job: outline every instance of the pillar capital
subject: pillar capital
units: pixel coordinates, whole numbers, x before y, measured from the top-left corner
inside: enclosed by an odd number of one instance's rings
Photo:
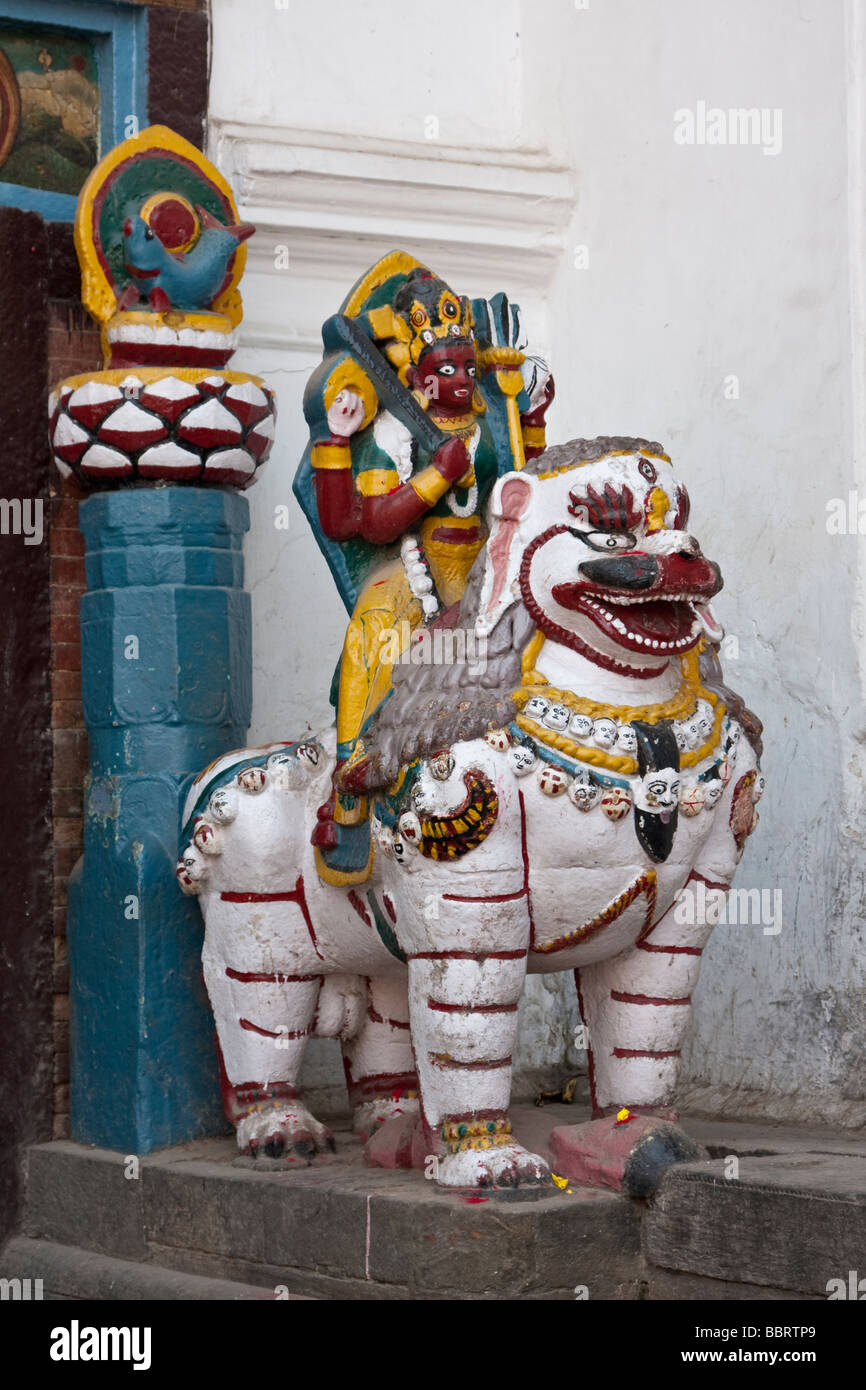
[[[195,147],[165,126],[151,126],[111,150],[93,170],[80,193],[75,222],[75,241],[82,272],[82,302],[101,327],[104,369],[68,378],[54,387],[49,400],[50,439],[60,474],[84,486],[103,489],[138,483],[246,487],[254,481],[270,452],[274,437],[275,405],[273,393],[260,378],[228,368],[242,315],[240,285],[252,224],[240,223],[231,188],[213,164]]]

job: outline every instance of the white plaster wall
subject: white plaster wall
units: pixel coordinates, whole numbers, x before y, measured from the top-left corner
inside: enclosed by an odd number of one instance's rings
[[[728,678],[764,720],[769,790],[736,883],[782,894],[782,930],[771,936],[759,925],[719,926],[706,953],[688,1065],[694,1103],[786,1118],[796,1111],[858,1124],[866,1118],[862,1080],[864,976],[861,832],[844,803],[843,770],[858,784],[864,705],[851,629],[863,540],[826,534],[826,501],[858,485],[852,456],[848,172],[844,6],[829,0],[730,0],[724,5],[692,0],[622,0],[570,14],[553,4],[545,51],[528,53],[527,105],[534,91],[546,102],[554,149],[577,169],[581,196],[570,239],[589,248],[589,268],[575,271],[566,258],[551,292],[551,331],[558,381],[572,383],[560,399],[557,433],[639,432],[664,441],[688,480],[693,500],[693,528],[727,577],[716,611],[739,643],[739,658],[727,664]],[[704,100],[708,106],[781,108],[783,141],[776,157],[753,147],[679,146],[673,140],[673,112]],[[739,399],[727,399],[723,385],[730,373],[738,376]]]
[[[250,495],[254,527],[246,552],[255,626],[254,740],[294,735],[328,718],[326,693],[345,618],[289,489],[305,436],[300,404],[304,381],[317,360],[317,327],[375,256],[397,244],[429,260],[464,293],[507,291],[519,300],[554,364],[559,394],[548,425],[551,443],[577,434],[636,433],[663,441],[693,494],[693,529],[727,577],[716,611],[740,647],[727,678],[764,720],[769,788],[737,884],[782,893],[782,930],[766,935],[761,925],[719,926],[706,954],[687,1069],[694,1104],[756,1114],[863,1122],[863,827],[862,538],[827,535],[826,502],[859,486],[864,497],[862,228],[865,223],[858,106],[864,84],[858,0],[626,0],[440,1],[435,10],[380,0],[368,4],[214,0],[210,146],[260,231],[252,245],[240,366],[261,372],[278,391],[280,418],[274,458]],[[677,146],[674,111],[698,104],[782,110],[782,148],[774,157],[755,147]],[[562,1056],[574,1017],[570,981],[532,981],[524,1005],[523,1068],[542,1066]],[[326,1048],[312,1059],[315,1081],[337,1080]],[[274,528],[274,508],[289,503],[290,531]],[[273,268],[278,247],[289,247],[289,269]],[[439,140],[426,139],[428,116],[439,117]],[[739,398],[725,398],[725,378],[738,377]],[[575,247],[586,247],[587,268],[575,266]]]
[[[434,7],[393,0],[369,0],[365,5],[339,0],[213,0],[214,40],[210,110],[213,115],[235,121],[395,140],[423,140],[428,115],[438,118],[442,143],[469,149],[525,145],[527,136],[521,85],[520,0],[442,0]]]

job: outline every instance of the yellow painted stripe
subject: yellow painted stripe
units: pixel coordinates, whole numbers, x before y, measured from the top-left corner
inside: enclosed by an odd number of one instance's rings
[[[400,483],[399,476],[395,470],[387,469],[368,469],[358,474],[356,481],[359,492],[365,497],[386,495],[398,487]]]
[[[320,470],[345,470],[351,468],[351,452],[349,447],[322,443],[314,445],[311,452],[311,460],[313,468]]]

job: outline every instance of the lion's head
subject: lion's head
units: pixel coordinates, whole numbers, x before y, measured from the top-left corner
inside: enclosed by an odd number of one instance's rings
[[[405,764],[456,741],[478,737],[511,721],[516,709],[512,695],[521,683],[521,657],[536,628],[605,669],[643,682],[706,639],[707,676],[721,679],[711,646],[723,636],[707,605],[723,584],[718,566],[706,559],[688,529],[689,497],[661,445],[644,439],[606,436],[591,440],[578,439],[550,448],[519,471],[498,479],[488,503],[488,540],[473,569],[456,620],[458,626],[487,638],[484,665],[410,665],[394,667],[393,690],[365,739],[377,785],[387,785]]]

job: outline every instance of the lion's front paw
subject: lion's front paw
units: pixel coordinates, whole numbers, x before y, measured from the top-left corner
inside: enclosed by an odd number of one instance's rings
[[[253,1111],[242,1118],[237,1127],[237,1142],[242,1153],[255,1157],[262,1155],[275,1159],[296,1155],[309,1163],[319,1152],[334,1151],[335,1142],[329,1129],[315,1118],[302,1103],[296,1102],[285,1103]]]
[[[552,1185],[549,1167],[542,1157],[528,1151],[519,1143],[514,1142],[487,1149],[470,1149],[446,1156],[438,1162],[437,1185],[445,1190],[510,1189]]]

